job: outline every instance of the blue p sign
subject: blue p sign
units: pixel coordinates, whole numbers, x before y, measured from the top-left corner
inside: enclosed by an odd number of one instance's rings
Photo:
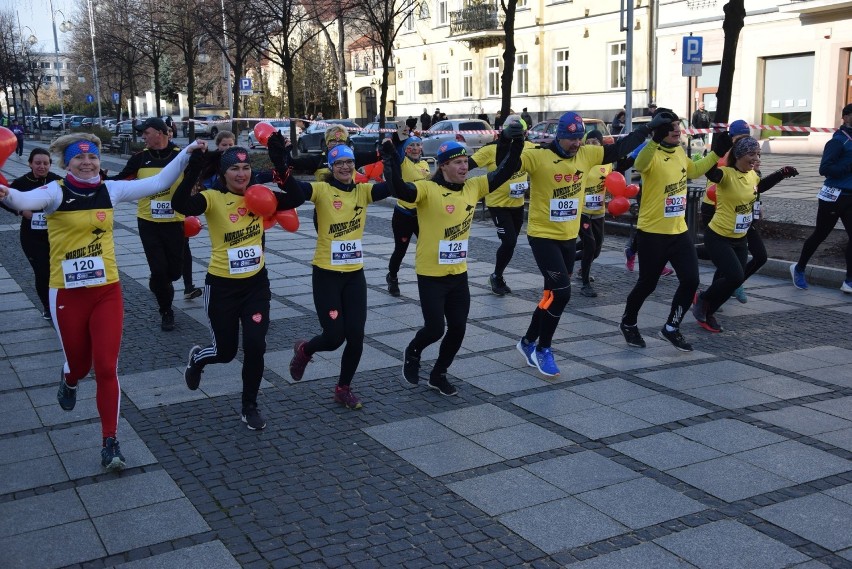
[[[116,104],[118,104],[120,100],[120,93],[118,92],[113,92],[112,94],[113,102]]]
[[[683,64],[698,64],[702,63],[703,38],[699,36],[683,36],[682,61]]]

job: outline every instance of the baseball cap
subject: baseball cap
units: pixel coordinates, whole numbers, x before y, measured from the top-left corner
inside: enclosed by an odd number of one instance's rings
[[[165,134],[169,134],[169,129],[163,120],[159,118],[155,117],[150,117],[140,124],[138,124],[135,128],[137,132],[144,132],[148,128],[152,128],[161,132]]]

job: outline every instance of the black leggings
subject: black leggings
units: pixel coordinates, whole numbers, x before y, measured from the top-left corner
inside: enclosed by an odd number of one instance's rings
[[[706,312],[712,315],[729,299],[731,295],[746,279],[746,269],[748,253],[747,237],[735,238],[730,238],[719,235],[709,228],[704,233],[706,250],[717,269],[714,279],[710,287],[702,293],[701,298],[706,304]]]
[[[845,252],[846,268],[846,275],[845,280],[852,280],[852,193],[847,192],[840,195],[835,202],[829,202],[822,200],[818,200],[818,209],[815,228],[813,233],[804,243],[796,269],[803,272],[809,260],[819,246],[828,236],[834,228],[839,218],[842,223],[849,237]]]
[[[367,288],[363,269],[350,272],[332,271],[313,266],[312,281],[315,308],[323,331],[308,342],[305,349],[307,356],[317,352],[334,351],[346,342],[346,346],[343,351],[338,385],[345,386],[350,385],[362,356],[367,312]]]
[[[604,216],[593,218],[584,214],[581,217],[580,233],[579,231],[580,240],[577,245],[577,249],[575,257],[575,263],[578,258],[581,262],[581,276],[584,284],[589,284],[589,275],[591,266],[594,259],[598,258],[601,252],[604,238]]]
[[[164,222],[160,223],[138,218],[138,229],[151,274],[149,285],[150,290],[154,293],[161,313],[171,310],[174,294],[173,282],[181,277],[183,270],[183,257],[186,244],[186,239],[182,222]]]
[[[35,288],[38,296],[43,306],[43,310],[49,312],[50,308],[48,293],[49,289],[50,263],[50,248],[47,230],[35,230],[22,226],[20,232],[20,241],[22,249],[33,270],[35,278]],[[24,220],[25,224],[30,224],[30,220]]]
[[[757,229],[758,222],[754,221],[750,226],[746,236],[748,245],[748,251],[752,257],[747,263],[745,267],[744,281],[757,272],[768,261],[768,255],[762,239]],[[701,202],[701,224],[702,232],[705,236],[705,242],[709,224],[715,213],[715,205]],[[705,246],[705,243],[696,244],[696,250],[698,258],[704,260],[711,260],[711,257]],[[714,282],[719,276],[718,269],[714,276]]]
[[[470,304],[470,294],[468,284],[468,277],[466,273],[438,277],[417,275],[419,294],[424,321],[424,325],[415,335],[408,347],[415,355],[420,356],[423,350],[443,337],[439,349],[439,354],[431,374],[445,373],[453,361],[461,346],[465,333]]]
[[[639,312],[645,300],[656,288],[662,270],[669,261],[676,272],[679,284],[672,301],[670,314],[666,323],[671,326],[677,328],[691,304],[699,283],[698,262],[695,247],[687,232],[675,235],[650,233],[638,229],[637,241],[641,257],[639,279],[628,296],[622,321],[626,325],[636,325]]]
[[[535,260],[544,278],[544,292],[542,300],[534,311],[530,325],[524,337],[530,342],[536,341],[539,348],[550,348],[552,339],[562,314],[570,299],[571,289],[570,277],[573,271],[574,259],[576,248],[576,238],[565,241],[527,236]]]
[[[497,229],[497,233],[501,243],[496,253],[496,258],[494,274],[498,276],[502,276],[504,271],[508,265],[512,258],[523,223],[524,211],[524,206],[511,208],[499,207],[489,207],[489,211],[493,222]]]
[[[212,337],[212,344],[205,347],[194,357],[194,364],[202,366],[215,363],[229,363],[237,355],[240,325],[243,333],[242,401],[243,409],[248,405],[255,404],[264,369],[264,356],[266,348],[266,337],[269,326],[269,317],[271,294],[267,273],[264,267],[260,273],[248,278],[225,278],[207,274],[203,299]]]
[[[405,210],[411,213],[403,213],[395,206],[391,222],[395,246],[388,265],[388,272],[392,277],[396,277],[408,248],[412,235],[419,235],[419,225],[415,210]]]
[[[188,290],[194,287],[192,269],[192,258],[189,243],[189,239],[185,239],[185,245],[183,255],[182,270],[182,274],[185,290]]]

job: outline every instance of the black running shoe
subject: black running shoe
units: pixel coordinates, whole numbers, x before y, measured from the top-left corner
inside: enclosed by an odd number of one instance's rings
[[[58,389],[57,396],[58,401],[61,408],[66,411],[70,411],[74,409],[76,404],[77,387],[71,387],[67,385],[64,375],[64,370],[61,369],[61,374],[60,385]]]
[[[646,344],[639,330],[637,325],[628,326],[622,322],[620,325],[620,329],[628,345],[634,347],[645,348]]]
[[[445,373],[436,374],[432,373],[427,384],[430,388],[438,390],[443,396],[454,396],[458,394],[458,390],[447,380]]]
[[[414,355],[413,351],[409,346],[404,349],[403,354],[404,363],[402,373],[403,379],[411,386],[419,384],[420,358],[419,356]]]
[[[692,347],[684,338],[678,328],[673,331],[668,331],[665,325],[659,332],[658,334],[660,338],[667,340],[676,348],[681,351],[688,352],[694,351]]]
[[[387,273],[386,277],[386,281],[388,288],[388,292],[391,296],[396,297],[400,297],[401,293],[399,286],[398,279],[396,276],[392,276],[391,273]]]
[[[161,330],[166,331],[173,331],[175,328],[175,321],[174,314],[173,310],[170,309],[162,313],[161,320]]]
[[[126,465],[126,460],[120,450],[119,443],[116,438],[110,437],[105,440],[101,453],[101,463],[104,468],[109,471],[121,471]]]
[[[259,412],[256,405],[250,404],[244,408],[241,417],[242,422],[246,423],[248,430],[263,430],[266,426],[266,422]]]
[[[583,284],[580,290],[580,294],[585,297],[594,298],[598,296],[598,295],[591,283],[586,283],[588,284]]]
[[[198,389],[203,371],[203,366],[194,363],[194,357],[202,350],[201,346],[196,345],[191,348],[189,352],[187,365],[184,374],[186,385],[191,390],[196,390]]]
[[[184,289],[184,299],[191,300],[200,297],[203,293],[202,289],[194,286]]]
[[[499,276],[493,273],[489,277],[489,284],[491,288],[493,294],[499,296],[503,296],[511,293],[511,289],[507,286],[504,279],[502,275]]]
[[[44,320],[51,321],[52,319],[51,313],[47,310],[46,310],[42,312],[42,317]]]

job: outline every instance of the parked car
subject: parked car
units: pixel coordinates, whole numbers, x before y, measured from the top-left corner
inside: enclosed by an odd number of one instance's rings
[[[321,153],[326,151],[325,137],[324,135],[327,128],[333,124],[339,124],[347,128],[351,136],[355,133],[361,130],[359,126],[351,120],[345,119],[327,119],[320,122],[311,123],[298,140],[297,144],[300,152],[309,153]]]
[[[108,129],[113,129],[117,122],[116,119],[104,119],[103,124],[103,128]]]
[[[52,117],[46,116],[42,116],[40,119],[40,124],[42,129],[47,129],[51,128],[51,123]]]
[[[212,139],[215,138],[220,130],[228,130],[227,123],[216,122],[227,120],[223,115],[197,115],[194,117],[195,125],[195,130],[194,130],[196,137],[201,136],[208,136]]]
[[[274,127],[286,138],[290,137],[291,124],[289,120],[279,120],[271,119],[273,120],[261,121]],[[249,130],[248,141],[249,148],[265,147],[256,138],[254,134],[254,130]],[[302,130],[298,125],[296,128],[296,133],[297,139],[300,135]]]
[[[79,115],[71,115],[69,121],[69,126],[72,128],[78,128],[82,126],[82,121],[87,117]]]
[[[699,154],[703,154],[705,150],[705,140],[700,138],[692,137],[690,140],[690,136],[682,132],[680,139],[681,146],[688,155],[691,156],[697,153]],[[632,118],[632,123],[633,127],[649,123],[652,117],[650,116],[641,116]],[[681,129],[687,129],[689,126],[686,118],[681,118],[680,121]]]
[[[351,136],[350,138],[355,156],[357,165],[368,164],[376,160],[377,145],[379,138],[379,134],[380,122],[371,122],[365,126],[363,130]],[[386,121],[384,129],[388,129],[397,130],[400,123],[392,121]],[[383,137],[388,138],[393,134],[390,132],[385,132]]]
[[[64,122],[66,127],[70,120],[70,116],[60,114],[56,114],[51,117],[50,122],[50,128],[57,130],[63,128],[63,124]]]
[[[94,125],[94,119],[90,117],[84,117],[81,122],[80,126],[91,129]]]
[[[116,135],[127,134],[133,135],[133,120],[126,120],[116,123],[114,126],[114,131]]]
[[[556,129],[560,118],[552,118],[535,124],[527,131],[527,140],[539,144],[546,144],[555,139]],[[613,144],[614,138],[610,133],[609,129],[605,122],[599,119],[589,118],[583,118],[585,131],[589,132],[593,130],[597,130],[603,134],[604,140],[604,144]]]
[[[487,122],[480,119],[451,119],[439,121],[431,126],[429,130],[422,132],[423,157],[435,158],[439,148],[444,142],[456,141],[465,146],[469,153],[473,153],[486,144],[496,140],[498,136]]]

